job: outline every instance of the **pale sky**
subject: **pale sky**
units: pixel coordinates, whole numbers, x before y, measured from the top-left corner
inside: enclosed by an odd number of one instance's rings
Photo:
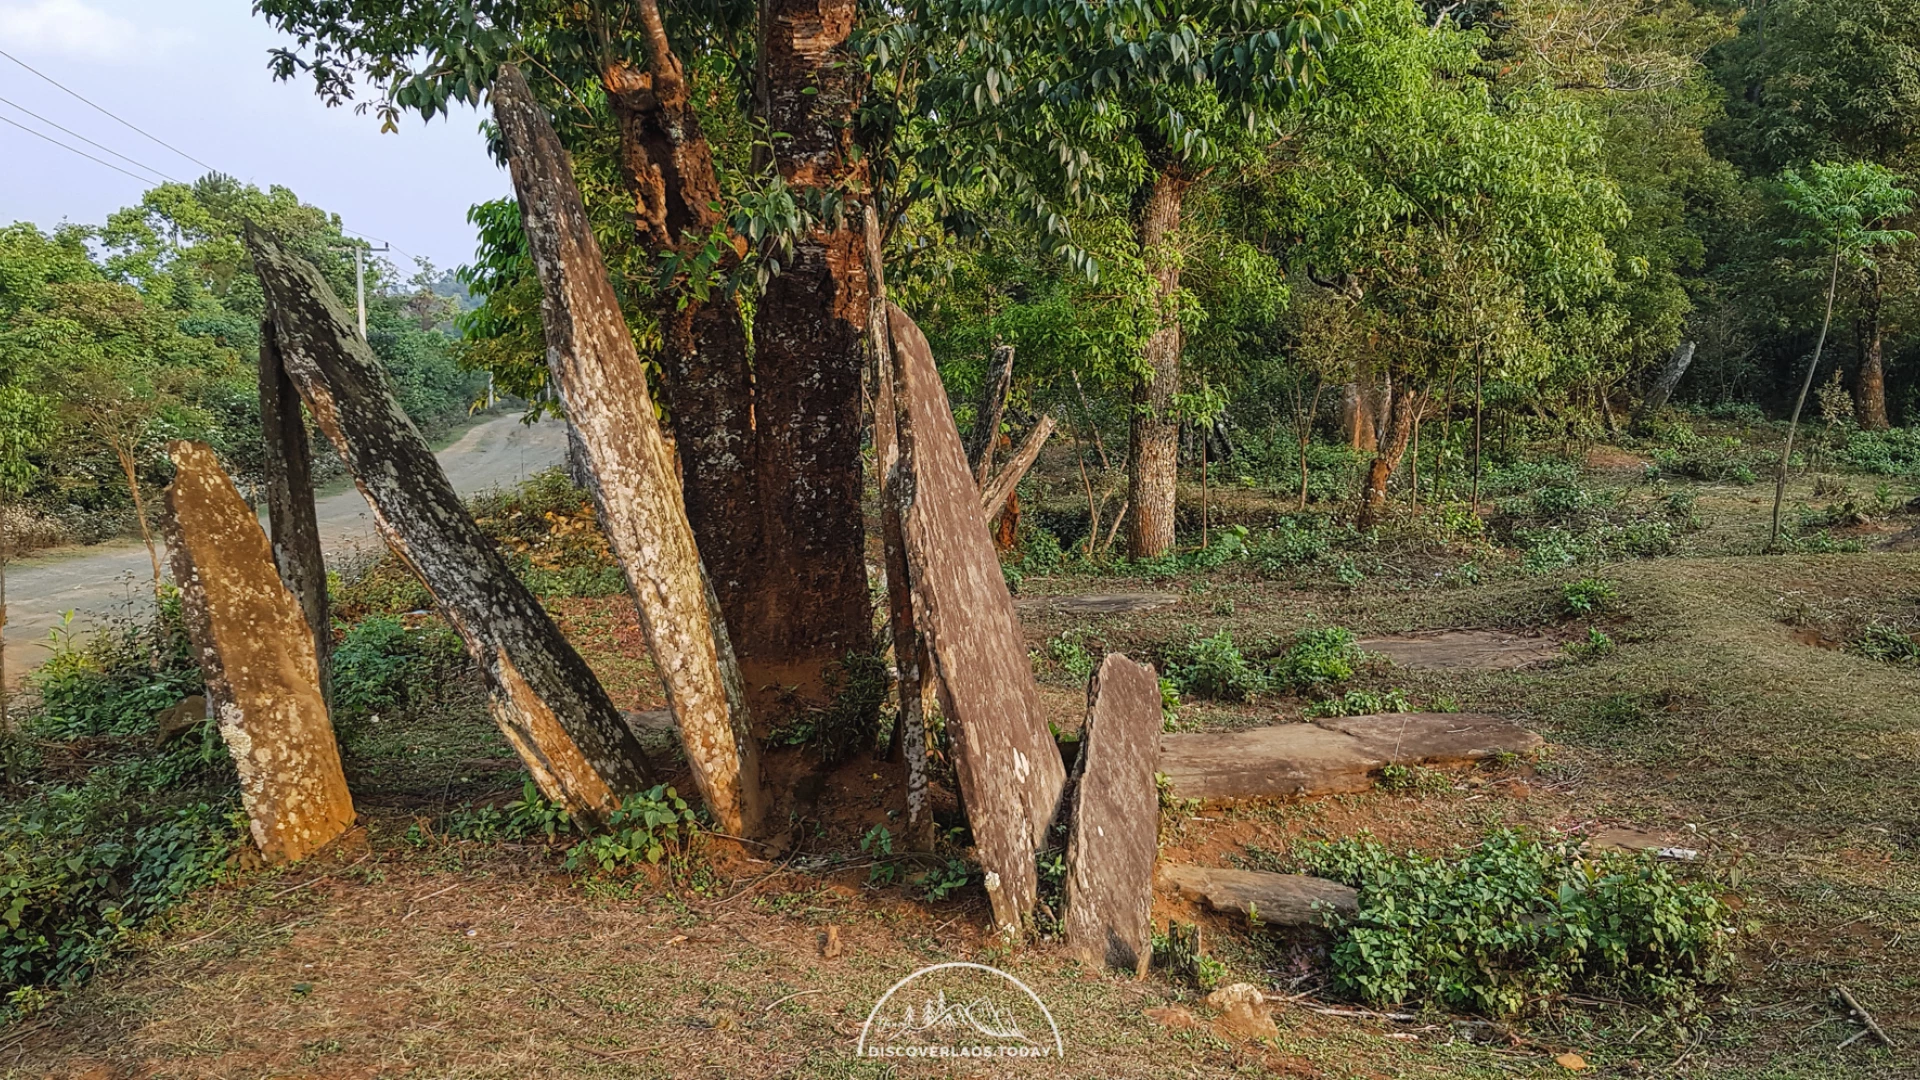
[[[267,68],[268,52],[280,37],[251,12],[251,0],[0,0],[0,49],[177,149],[248,183],[289,186],[304,201],[340,215],[346,228],[392,243],[394,264],[408,275],[413,263],[401,251],[447,268],[471,260],[474,234],[464,218],[469,205],[510,193],[510,179],[488,159],[475,110],[462,108],[429,124],[407,118],[397,134],[380,135],[378,116],[322,105],[306,79],[276,84]],[[25,219],[48,229],[64,220],[95,225],[154,186],[73,154],[6,123],[0,123],[0,224]],[[207,171],[62,92],[4,55],[0,60],[0,118],[31,128],[132,173],[152,177],[141,168],[21,112],[25,109],[150,168],[187,182]]]

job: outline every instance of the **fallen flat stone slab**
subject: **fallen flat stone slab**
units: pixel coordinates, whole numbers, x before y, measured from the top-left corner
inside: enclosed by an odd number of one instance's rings
[[[1161,883],[1188,898],[1204,902],[1213,911],[1256,916],[1262,924],[1290,928],[1323,926],[1329,911],[1346,917],[1357,913],[1357,891],[1338,882],[1305,875],[1187,866],[1167,866],[1159,873]]]
[[[1367,754],[1388,764],[1442,766],[1472,763],[1506,753],[1525,753],[1543,744],[1540,736],[1491,715],[1467,713],[1402,713],[1319,719],[1314,725],[1355,738]]]
[[[1357,643],[1363,651],[1386,656],[1399,667],[1432,670],[1517,670],[1561,656],[1561,645],[1554,639],[1495,631],[1470,629],[1421,632],[1364,639]]]
[[[1072,615],[1099,615],[1122,614],[1149,611],[1170,606],[1178,601],[1178,595],[1166,593],[1114,593],[1070,596],[1033,596],[1016,598],[1014,602],[1016,610],[1020,615],[1039,616],[1051,614]]]
[[[1371,790],[1376,772],[1387,765],[1459,765],[1506,753],[1523,753],[1542,744],[1539,735],[1487,714],[1407,713],[1324,719],[1309,723],[1290,723],[1237,731],[1163,735],[1159,771],[1167,775],[1175,794],[1183,798],[1220,799],[1317,796]]]
[[[1088,714],[1075,771],[1074,809],[1066,856],[1064,931],[1069,948],[1082,962],[1097,970],[1109,965],[1144,977],[1151,959],[1151,911],[1153,868],[1157,855],[1158,797],[1153,770],[1163,721],[1161,694],[1155,669],[1109,653],[1090,683]]]

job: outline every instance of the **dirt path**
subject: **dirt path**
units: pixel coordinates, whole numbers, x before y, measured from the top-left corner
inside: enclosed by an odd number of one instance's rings
[[[49,656],[48,634],[62,623],[64,612],[75,611],[71,627],[80,633],[105,618],[144,609],[150,602],[151,563],[145,547],[133,541],[47,552],[7,567],[6,677],[10,683]],[[509,485],[563,461],[566,443],[564,425],[549,419],[529,428],[520,423],[518,414],[507,414],[478,423],[436,456],[459,492],[467,495]],[[377,543],[368,506],[357,490],[350,487],[317,500],[318,521],[328,556],[338,556]]]

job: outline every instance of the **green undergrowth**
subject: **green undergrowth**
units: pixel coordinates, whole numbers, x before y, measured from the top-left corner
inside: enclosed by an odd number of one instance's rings
[[[1702,1008],[1706,994],[1726,977],[1732,962],[1730,913],[1711,882],[1684,880],[1650,855],[1583,852],[1567,837],[1499,831],[1474,846],[1440,856],[1392,852],[1370,835],[1306,845],[1299,854],[1309,870],[1358,889],[1359,912],[1350,918],[1328,914],[1335,938],[1330,958],[1334,986],[1352,997],[1377,1006],[1416,1003],[1507,1018],[1536,1011],[1560,995],[1578,992],[1642,1004],[1679,1023]]]

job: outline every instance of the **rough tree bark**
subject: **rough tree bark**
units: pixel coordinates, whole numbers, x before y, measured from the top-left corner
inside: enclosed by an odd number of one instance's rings
[[[1170,248],[1180,227],[1183,198],[1191,181],[1169,169],[1156,175],[1137,223],[1139,244],[1151,267],[1159,309],[1160,326],[1147,340],[1143,356],[1151,374],[1134,387],[1128,498],[1133,509],[1129,532],[1129,555],[1134,558],[1158,557],[1172,546],[1175,539],[1177,464],[1180,426],[1175,406],[1183,338],[1176,306],[1181,274],[1180,259]]]
[[[992,351],[987,374],[977,406],[975,424],[968,443],[968,455],[977,483],[984,488],[992,471],[992,462],[1008,396],[1011,390],[1014,349],[1009,345],[998,345]]]
[[[889,607],[889,625],[895,660],[898,713],[892,746],[902,754],[906,771],[906,838],[908,850],[932,851],[934,841],[934,824],[930,807],[924,688],[929,666],[925,640],[915,625],[909,564],[902,527],[899,498],[893,479],[900,462],[896,429],[892,344],[888,327],[882,239],[876,210],[869,204],[863,210],[868,274],[871,285],[868,329],[874,368],[873,440],[880,491],[883,543]]]
[[[1424,405],[1424,396],[1410,387],[1401,387],[1393,390],[1384,437],[1367,472],[1358,523],[1361,528],[1368,528],[1377,523],[1386,506],[1388,484],[1392,475],[1403,459],[1410,442],[1415,423]]]
[[[1634,416],[1634,424],[1641,424],[1654,415],[1667,404],[1693,359],[1696,348],[1695,341],[1682,341],[1676,348],[1672,357],[1663,367],[1659,375],[1644,397]]]
[[[926,339],[903,310],[889,304],[897,456],[888,484],[901,516],[916,625],[925,638],[953,741],[955,767],[997,929],[1017,936],[1037,897],[1036,852],[1043,846],[1065,782],[1064,766],[1047,727],[1011,598],[979,510],[978,493]]]
[[[847,43],[859,10],[856,0],[761,0],[759,21],[761,114],[769,129],[784,134],[771,149],[788,188],[835,208],[794,242],[791,259],[768,283],[756,307],[754,327],[755,412],[758,431],[758,487],[765,541],[765,567],[743,647],[763,670],[813,703],[826,703],[828,673],[850,653],[872,651],[871,607],[866,576],[861,498],[861,378],[866,356],[869,287],[862,224],[838,206],[864,188],[867,169],[852,139],[862,73]],[[776,656],[786,669],[765,671]]]
[[[709,591],[674,472],[672,456],[658,424],[643,367],[622,314],[563,147],[517,67],[503,64],[492,88],[492,103],[520,205],[524,235],[543,289],[542,308],[549,369],[588,458],[593,492],[611,549],[623,568],[699,789],[715,819],[729,832],[751,836],[761,829],[765,813],[758,752],[737,667],[718,606],[709,607]]]
[[[754,600],[763,571],[753,387],[747,336],[735,295],[716,291],[703,301],[677,293],[664,296],[659,309],[663,339],[659,360],[665,374],[662,390],[674,430],[687,515],[731,634],[756,641]],[[710,146],[694,109],[684,68],[667,38],[656,0],[640,0],[634,5],[645,41],[646,69],[616,61],[602,70],[602,82],[619,129],[621,169],[635,200],[635,228],[641,246],[652,255],[696,252],[722,224],[721,194]],[[723,251],[722,270],[733,269],[736,250]],[[752,658],[743,651],[742,660],[751,679]]]
[[[592,824],[600,821],[624,799],[652,782],[652,771],[637,741],[593,674],[465,508],[425,441],[395,401],[386,373],[317,269],[252,227],[246,237],[285,369],[316,422],[340,455],[374,512],[375,523],[388,545],[421,579],[481,670],[490,690],[490,711],[545,796]]]
[[[300,399],[280,360],[271,320],[262,320],[259,365],[259,388],[266,496],[272,552],[280,576],[301,607],[315,644],[319,688],[331,705],[331,629],[325,571],[312,484],[311,443],[301,411]]]
[[[1890,427],[1886,399],[1884,353],[1884,331],[1881,318],[1882,298],[1881,276],[1877,268],[1869,267],[1865,272],[1858,329],[1861,346],[1861,364],[1857,379],[1855,398],[1857,423],[1864,430],[1884,431]]]
[[[165,525],[175,581],[180,586],[185,623],[206,682],[213,716],[234,760],[252,837],[264,856],[275,862],[300,860],[351,828],[355,817],[319,680],[319,667],[306,611],[280,577],[270,545],[255,516],[205,443],[178,441],[168,449],[177,471],[166,495]]]

